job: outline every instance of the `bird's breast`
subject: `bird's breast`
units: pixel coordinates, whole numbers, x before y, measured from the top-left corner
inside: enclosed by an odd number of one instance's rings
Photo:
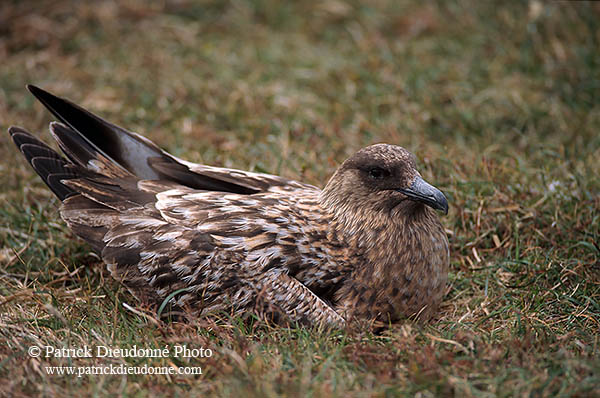
[[[376,238],[369,236],[362,239],[361,253],[355,257],[361,260],[346,285],[341,288],[337,295],[339,304],[345,313],[355,317],[376,319],[386,322],[414,316],[424,320],[430,318],[435,312],[443,296],[447,279],[449,257],[447,237],[437,217],[430,217],[416,221],[379,230]],[[368,246],[363,242],[371,242]]]

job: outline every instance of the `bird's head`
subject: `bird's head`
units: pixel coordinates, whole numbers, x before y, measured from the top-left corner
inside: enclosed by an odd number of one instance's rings
[[[400,206],[414,206],[418,202],[433,209],[443,211],[446,215],[448,211],[448,204],[446,198],[442,192],[425,181],[416,169],[415,156],[403,148],[398,146],[385,144],[377,144],[361,149],[343,163],[332,177],[323,191],[321,198],[325,205],[342,208],[353,207],[358,211],[362,210],[367,211],[370,207],[376,210],[391,210]]]

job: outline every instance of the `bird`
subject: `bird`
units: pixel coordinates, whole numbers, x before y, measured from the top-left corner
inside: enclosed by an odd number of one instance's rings
[[[112,276],[126,286],[141,303],[184,310],[188,314],[199,317],[222,313],[311,326],[343,328],[354,322],[393,323],[410,318],[426,321],[436,314],[446,288],[450,254],[448,239],[437,212],[449,213],[446,195],[423,179],[416,166],[416,157],[403,147],[379,143],[360,149],[339,166],[323,188],[274,175],[191,163],[170,154],[145,137],[108,122],[76,104],[30,84],[27,88],[58,120],[50,123],[50,132],[64,156],[21,127],[11,126],[8,132],[23,156],[61,202],[59,214],[76,236],[86,241],[105,263]]]

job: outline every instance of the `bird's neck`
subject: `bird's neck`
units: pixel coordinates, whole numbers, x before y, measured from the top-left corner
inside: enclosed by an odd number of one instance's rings
[[[420,251],[421,242],[426,235],[435,234],[442,232],[441,226],[434,211],[421,203],[407,201],[389,210],[358,209],[353,211],[333,211],[331,219],[330,230],[338,239],[343,241],[347,247],[351,248],[372,262],[384,266],[397,262],[398,256],[404,252],[416,252]]]

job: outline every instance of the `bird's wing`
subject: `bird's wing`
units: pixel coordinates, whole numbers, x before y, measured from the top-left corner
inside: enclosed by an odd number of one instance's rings
[[[76,193],[60,182],[63,179],[74,178],[79,175],[76,171],[71,168],[69,162],[41,141],[36,138],[24,129],[14,126],[9,128],[9,133],[14,142],[37,173],[53,192],[61,201]]]
[[[262,192],[273,189],[290,191],[307,187],[308,185],[274,175],[207,166],[184,161],[164,151],[148,139],[138,134],[128,131],[97,116],[68,100],[56,96],[30,84],[28,88],[35,97],[63,123],[63,134],[55,137],[68,158],[76,164],[83,160],[78,148],[91,146],[116,165],[141,179],[158,179],[172,181],[194,189],[247,194]]]
[[[37,172],[62,201],[61,216],[75,233],[89,243],[101,256],[113,275],[142,300],[156,305],[168,298],[170,303],[178,307],[191,307],[196,313],[233,309],[239,313],[264,307],[282,314],[286,320],[318,324],[343,325],[343,319],[329,306],[289,273],[317,266],[319,261],[315,255],[306,255],[311,249],[302,220],[290,209],[293,203],[282,203],[289,195],[268,192],[252,195],[196,190],[171,181],[139,179],[128,171],[117,166],[92,146],[81,143],[66,159],[23,129],[12,127],[10,131],[12,138]],[[67,127],[54,122],[52,132],[64,147],[79,138]],[[180,294],[169,298],[175,291]]]
[[[274,312],[275,316],[283,313],[287,321],[296,322],[308,325],[318,325],[338,327],[342,327],[346,324],[343,317],[305,286],[296,279],[284,273],[274,270],[269,270],[262,276],[263,284],[259,294],[259,303],[267,303],[267,311]]]
[[[246,257],[239,263],[245,268],[249,269],[257,265],[261,267],[261,272],[276,266],[283,269],[321,297],[328,299],[341,282],[352,270],[351,262],[346,250],[336,238],[327,235],[329,219],[321,210],[317,199],[319,192],[316,188],[300,190],[291,195],[287,192],[268,192],[256,194],[252,196],[180,189],[165,189],[160,187],[160,182],[150,181],[140,181],[140,185],[143,189],[156,191],[157,199],[155,206],[163,218],[174,224],[183,225],[205,232],[218,242],[220,246],[234,251],[246,253]]]
[[[239,312],[270,307],[269,312],[278,314],[293,322],[342,326],[344,320],[329,306],[289,273],[304,268],[316,266],[315,257],[303,255],[302,251],[311,249],[297,247],[301,225],[285,225],[276,208],[268,217],[263,211],[272,204],[272,199],[259,196],[250,202],[246,195],[235,194],[219,195],[213,192],[200,192],[168,182],[152,181],[110,181],[96,177],[73,179],[63,182],[79,194],[66,199],[60,213],[75,233],[99,248],[102,257],[115,277],[123,282],[142,298],[161,301],[174,292],[181,291],[170,302],[179,307],[195,307],[200,313],[231,308]]]
[[[62,201],[61,216],[78,236],[90,243],[108,265],[113,275],[122,281],[140,298],[157,303],[176,292],[181,294],[168,300],[178,306],[192,305],[200,312],[232,308],[243,312],[258,304],[258,297],[264,298],[269,307],[278,308],[289,320],[340,325],[344,322],[331,308],[293,276],[302,271],[310,282],[321,274],[307,271],[318,267],[327,257],[322,248],[310,245],[310,227],[302,228],[303,219],[294,214],[291,191],[315,198],[319,191],[314,187],[270,175],[193,164],[173,157],[143,137],[111,124],[76,105],[30,85],[29,90],[63,123],[51,123],[51,132],[66,156],[62,156],[21,128],[11,127],[9,131],[15,143],[45,182]]]

